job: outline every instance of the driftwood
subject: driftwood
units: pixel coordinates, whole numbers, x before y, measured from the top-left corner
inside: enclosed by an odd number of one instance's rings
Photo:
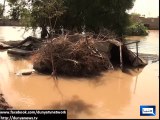
[[[7,53],[17,55],[24,56],[28,55],[27,56],[32,54],[32,51],[25,50],[14,48],[13,49],[9,49],[7,52]]]
[[[35,38],[30,36],[31,37],[27,37],[25,40],[21,41],[3,41],[3,43],[0,43],[0,50],[4,50],[8,49],[7,53],[8,52],[10,54],[23,56],[27,56],[32,54],[33,52],[34,51],[39,48],[42,43],[42,40],[40,39]]]
[[[41,40],[34,37],[29,36],[28,38],[27,36],[27,38],[16,45],[13,47],[18,47],[23,45],[25,43],[29,41],[36,42],[40,41]]]
[[[5,49],[16,48],[24,50],[31,50],[29,51],[34,50],[38,48],[39,48],[42,42],[42,40],[40,39],[38,39],[34,37],[29,36],[29,38],[28,36],[25,40],[19,41],[2,41],[2,43],[0,43],[0,49]]]
[[[76,60],[70,59],[64,59],[62,60],[73,62],[75,64],[80,64],[80,62]]]
[[[7,49],[12,48],[12,46],[2,43],[0,43],[0,50],[4,50]]]

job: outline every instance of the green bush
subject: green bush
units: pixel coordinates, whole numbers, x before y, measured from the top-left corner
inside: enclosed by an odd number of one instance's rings
[[[147,29],[142,23],[138,22],[139,23],[135,23],[126,28],[125,34],[130,36],[134,35],[133,36],[135,35],[136,36],[144,36],[148,35]]]

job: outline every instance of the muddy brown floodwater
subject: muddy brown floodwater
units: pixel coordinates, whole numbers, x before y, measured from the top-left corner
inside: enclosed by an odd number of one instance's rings
[[[103,75],[92,78],[76,78],[62,77],[58,77],[58,81],[53,80],[52,76],[34,73],[29,76],[16,75],[16,73],[23,69],[32,69],[32,64],[30,60],[20,58],[16,59],[13,57],[8,55],[6,51],[0,51],[0,90],[4,95],[5,100],[15,109],[68,109],[68,118],[159,118],[159,61],[154,63],[150,62],[146,67],[139,69],[134,69],[130,70],[127,74],[122,72],[119,70],[112,71],[101,73]],[[156,105],[156,116],[140,116],[140,105]],[[146,42],[148,41],[153,44],[155,44],[151,42],[159,42],[159,37],[153,40],[149,38],[158,31],[150,31],[149,37],[145,37]],[[158,48],[156,48],[157,44],[156,43],[154,47],[153,54],[158,53]],[[151,47],[148,48],[152,49]]]

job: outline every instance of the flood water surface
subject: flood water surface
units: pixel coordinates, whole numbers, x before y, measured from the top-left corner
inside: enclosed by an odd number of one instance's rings
[[[16,73],[23,69],[32,69],[32,64],[31,60],[21,59],[23,58],[16,59],[8,55],[6,51],[0,51],[0,90],[4,95],[4,97],[9,104],[15,109],[68,109],[68,118],[158,118],[159,114],[159,62],[153,63],[150,62],[147,66],[138,70],[138,69],[129,70],[128,74],[124,73],[119,70],[112,71],[101,73],[103,75],[92,78],[76,78],[62,77],[58,77],[58,80],[54,80],[50,75],[45,75],[39,74],[35,72],[29,76],[16,75]],[[156,105],[156,116],[140,116],[140,105]]]
[[[150,29],[149,34],[148,36],[130,36],[126,38],[128,41],[129,42],[137,40],[141,41],[139,44],[139,49],[138,49],[140,53],[153,54],[158,54],[159,56],[159,30],[151,30]],[[127,47],[130,47],[131,50],[135,52],[136,50],[135,44],[131,44]]]

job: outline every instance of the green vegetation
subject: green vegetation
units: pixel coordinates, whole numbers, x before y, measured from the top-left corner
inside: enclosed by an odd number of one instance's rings
[[[93,31],[97,33],[103,28],[106,28],[116,33],[120,36],[122,36],[125,32],[126,27],[129,25],[129,16],[126,12],[126,10],[128,10],[132,8],[135,0],[8,0],[10,7],[11,7],[10,14],[11,17],[16,20],[20,18],[21,23],[26,26],[30,26],[34,28],[39,27],[43,28],[42,29],[42,38],[47,37],[47,33],[50,37],[55,30],[55,29],[59,29],[61,25],[62,26],[66,29],[72,30],[75,29],[79,31],[82,31],[82,26],[86,26],[87,31]],[[47,27],[49,27],[49,31],[47,31]]]
[[[123,34],[126,27],[129,23],[129,17],[127,13],[126,14],[126,10],[131,9],[135,0],[63,0],[65,1],[64,3],[67,8],[67,12],[64,15],[62,25],[63,25],[67,28],[71,28],[72,29],[76,27],[80,30],[82,25],[86,25],[86,29],[87,28],[96,32],[99,32],[100,29],[104,27],[105,28],[109,29],[115,32],[119,35],[121,36]]]
[[[3,11],[3,7],[1,3],[0,5],[0,18],[1,18]]]
[[[140,14],[134,13],[133,12],[130,16],[130,20],[129,18],[130,22],[130,24],[126,29],[126,33],[125,31],[126,35],[133,36],[131,35],[139,36],[143,36],[148,35],[147,28],[147,26],[146,28],[142,22],[141,22],[139,18],[140,16]]]
[[[128,27],[127,27],[126,31],[126,35],[132,36],[133,35],[137,36],[141,36],[145,35],[143,36],[148,35],[147,29],[143,24],[139,22],[140,23],[135,23]]]
[[[15,20],[19,20],[20,14],[20,5],[21,5],[19,0],[8,0],[10,8],[11,8],[9,12],[10,12],[10,15],[11,19]],[[22,8],[22,7],[21,6],[21,8]]]
[[[41,38],[45,38],[45,35],[46,37],[48,33],[49,36],[53,36],[52,35],[57,24],[58,19],[59,21],[60,16],[62,16],[65,11],[65,6],[64,8],[63,1],[61,0],[38,0],[40,1],[36,1],[32,2],[32,7],[31,14],[30,18],[31,16],[31,26],[35,28],[37,27],[41,27],[42,29]],[[49,27],[49,31],[47,31],[47,27]]]
[[[0,4],[0,18],[2,18],[4,14],[5,8],[5,6],[6,0],[4,0],[3,4]]]

